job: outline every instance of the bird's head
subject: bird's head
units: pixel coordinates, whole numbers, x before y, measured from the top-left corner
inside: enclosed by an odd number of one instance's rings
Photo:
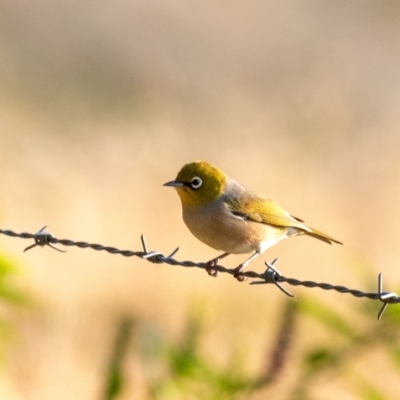
[[[223,194],[228,183],[228,177],[220,170],[214,166],[204,161],[198,161],[184,165],[178,174],[175,180],[165,183],[164,186],[174,187],[177,191],[181,199],[182,205],[185,208],[201,207],[210,203],[218,198]]]

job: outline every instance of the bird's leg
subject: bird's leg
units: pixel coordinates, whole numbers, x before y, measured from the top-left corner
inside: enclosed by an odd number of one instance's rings
[[[256,251],[253,255],[246,260],[236,268],[235,267],[234,273],[234,277],[240,282],[242,282],[247,279],[243,274],[243,271],[249,263],[257,257],[261,253],[258,251]]]
[[[219,273],[214,267],[218,265],[219,260],[229,255],[231,253],[223,253],[217,257],[207,262],[205,268],[208,274],[213,277],[218,277]]]

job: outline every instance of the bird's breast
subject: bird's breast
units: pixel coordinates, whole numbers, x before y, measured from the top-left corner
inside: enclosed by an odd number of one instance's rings
[[[228,253],[237,254],[248,253],[254,251],[258,251],[262,252],[287,236],[287,229],[283,228],[247,220],[233,215],[224,201],[217,201],[208,205],[194,208],[185,208],[183,211],[183,218],[185,223],[194,236],[204,243],[213,248]]]

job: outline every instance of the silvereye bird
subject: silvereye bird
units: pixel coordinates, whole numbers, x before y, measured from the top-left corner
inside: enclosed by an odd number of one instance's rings
[[[224,253],[208,262],[206,269],[210,275],[217,276],[218,272],[214,268],[220,259],[230,254],[254,253],[236,268],[234,276],[240,281],[245,280],[242,271],[250,262],[267,249],[283,239],[293,236],[302,235],[307,235],[330,244],[337,243],[342,243],[328,235],[306,225],[303,220],[292,216],[283,208],[275,202],[262,196],[258,196],[214,166],[204,161],[199,161],[184,165],[178,174],[175,180],[165,183],[164,186],[170,186],[176,189],[181,200],[184,222],[195,237],[209,246]]]

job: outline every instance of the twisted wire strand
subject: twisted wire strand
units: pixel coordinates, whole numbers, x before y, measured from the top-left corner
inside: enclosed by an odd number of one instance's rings
[[[11,230],[4,230],[0,229],[0,234],[12,237],[16,237],[24,239],[34,239],[35,243],[27,247],[24,252],[36,246],[43,246],[47,245],[59,251],[65,252],[54,245],[59,244],[67,247],[90,248],[97,251],[105,251],[111,254],[119,254],[125,257],[130,257],[135,256],[157,264],[166,264],[185,267],[194,267],[203,269],[207,269],[207,263],[203,262],[183,261],[179,261],[173,258],[179,249],[179,247],[174,250],[168,257],[157,251],[148,251],[146,242],[144,236],[141,236],[143,251],[121,250],[115,247],[81,241],[75,241],[67,239],[60,239],[56,238],[50,233],[46,231],[45,227],[36,233],[17,233]],[[380,300],[383,304],[378,316],[379,320],[388,305],[400,303],[400,298],[395,292],[384,292],[382,289],[382,274],[379,274],[378,281],[378,293],[366,292],[360,290],[350,289],[344,286],[334,285],[327,283],[320,283],[312,281],[303,281],[296,279],[283,276],[274,266],[277,259],[270,263],[266,262],[267,267],[266,271],[261,274],[253,271],[244,271],[242,276],[252,279],[261,279],[261,281],[254,281],[250,284],[274,284],[288,296],[294,297],[289,291],[281,286],[280,283],[286,283],[293,286],[303,286],[309,288],[319,288],[325,290],[332,290],[342,294],[350,294],[355,297],[360,298],[364,297],[373,300]],[[212,268],[218,272],[235,275],[235,270],[227,268],[221,265],[217,265]]]

